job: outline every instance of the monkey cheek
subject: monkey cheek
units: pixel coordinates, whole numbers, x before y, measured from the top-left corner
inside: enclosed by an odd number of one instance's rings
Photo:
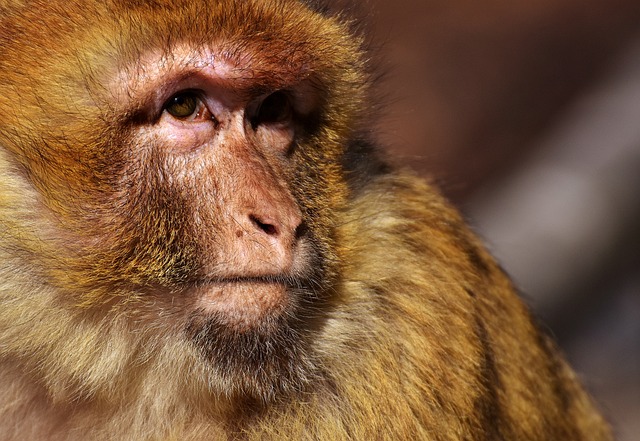
[[[196,307],[204,315],[214,315],[231,329],[242,332],[258,327],[271,317],[278,316],[290,305],[291,301],[288,289],[284,284],[264,281],[231,281],[207,284],[196,288]]]

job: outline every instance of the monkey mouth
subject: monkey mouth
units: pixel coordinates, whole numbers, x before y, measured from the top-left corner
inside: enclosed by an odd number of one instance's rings
[[[292,291],[298,283],[289,277],[275,276],[247,277],[229,277],[208,279],[195,284],[194,289],[197,309],[204,315],[215,315],[220,321],[237,330],[250,329],[273,317],[278,316],[284,312],[293,303]]]

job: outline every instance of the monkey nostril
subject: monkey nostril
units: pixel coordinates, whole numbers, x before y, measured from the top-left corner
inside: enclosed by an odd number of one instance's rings
[[[261,230],[268,235],[273,236],[278,236],[279,232],[275,225],[262,221],[254,215],[250,215],[249,217],[252,222],[257,228]]]

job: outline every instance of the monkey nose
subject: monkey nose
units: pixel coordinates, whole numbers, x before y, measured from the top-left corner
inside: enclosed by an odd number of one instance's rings
[[[251,227],[252,232],[273,241],[282,242],[281,246],[290,246],[305,233],[306,229],[299,214],[292,212],[280,212],[273,216],[265,213],[261,213],[254,211],[247,215],[248,223]]]
[[[306,233],[307,229],[298,210],[288,210],[281,207],[279,211],[272,207],[263,207],[260,211],[256,207],[236,222],[235,240],[234,238],[236,253],[231,253],[242,259],[241,266],[247,276],[254,276],[285,273],[291,270],[294,266],[299,241]]]

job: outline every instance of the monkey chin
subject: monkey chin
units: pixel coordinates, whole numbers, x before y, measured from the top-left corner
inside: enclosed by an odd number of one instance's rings
[[[205,316],[216,316],[220,322],[235,332],[247,332],[258,327],[265,321],[282,314],[291,303],[291,299],[288,286],[277,278],[228,278],[205,283],[195,288],[196,308]]]
[[[318,365],[308,343],[309,322],[303,318],[308,316],[304,311],[304,298],[314,295],[307,289],[293,286],[279,281],[256,279],[228,280],[198,286],[198,306],[191,314],[186,327],[187,336],[199,351],[213,376],[210,384],[220,393],[228,397],[255,399],[264,403],[271,402],[277,397],[302,391],[317,377]]]

